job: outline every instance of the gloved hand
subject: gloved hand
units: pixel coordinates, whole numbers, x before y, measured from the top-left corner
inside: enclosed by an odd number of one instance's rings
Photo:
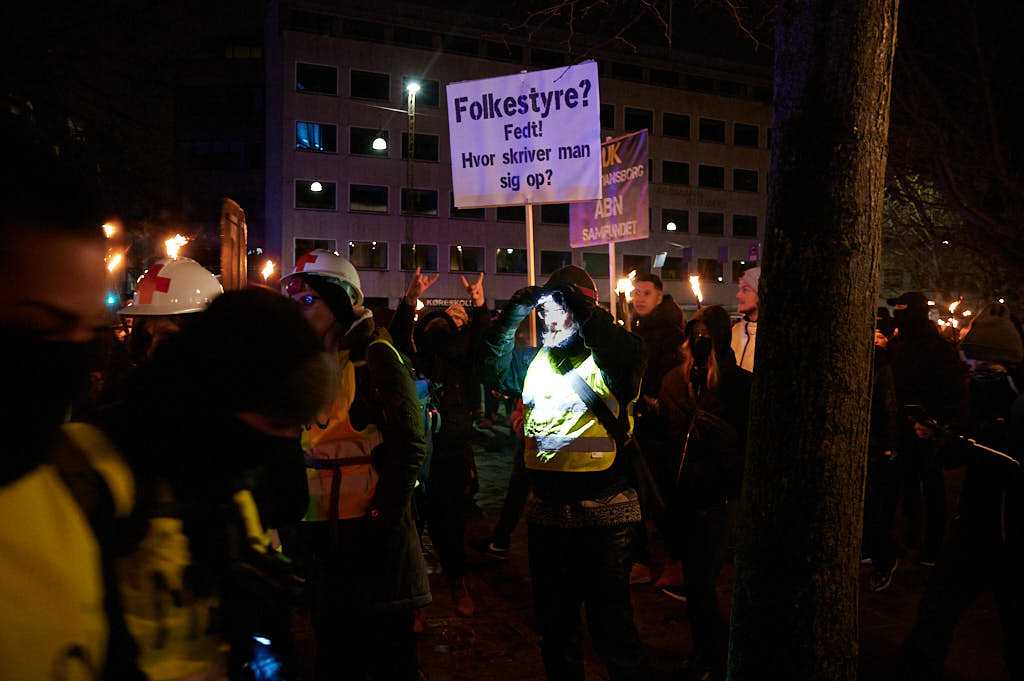
[[[590,317],[595,307],[595,301],[582,293],[574,286],[568,285],[559,288],[564,298],[566,305],[577,322],[581,324],[585,323]]]
[[[544,289],[537,286],[527,286],[515,292],[510,299],[508,303],[510,307],[514,308],[516,313],[521,313],[523,317],[530,312],[535,306],[544,293]]]

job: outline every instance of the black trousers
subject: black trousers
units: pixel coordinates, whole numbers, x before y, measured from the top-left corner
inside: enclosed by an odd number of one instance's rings
[[[463,577],[466,572],[465,530],[466,522],[466,492],[470,481],[469,458],[473,454],[467,439],[460,442],[446,438],[435,440],[427,493],[427,522],[429,534],[445,574],[451,579]]]
[[[922,495],[924,508],[924,527],[921,550],[924,558],[933,560],[940,554],[946,527],[946,494],[944,472],[941,457],[933,440],[907,438],[906,450],[909,460],[906,467],[907,473],[904,492],[905,508],[918,522],[914,523],[920,528],[920,510]]]
[[[1024,680],[1024,585],[1021,580],[1024,569],[1021,547],[972,543],[960,521],[954,521],[950,529],[950,536],[933,570],[920,605],[918,619],[905,645],[905,653],[912,679],[941,679],[946,659],[959,618],[983,591],[993,591],[1000,613],[1004,635],[1004,653],[1010,679],[1016,681]]]
[[[594,650],[606,666],[611,681],[631,681],[650,677],[635,624],[628,580],[631,561],[630,542],[634,531],[630,525],[595,528],[563,529],[530,523],[529,531],[529,563],[537,621],[546,676],[549,681],[580,681],[585,679],[581,638],[581,608],[585,609]]]
[[[907,457],[899,452],[890,459],[873,452],[869,462],[866,487],[863,552],[866,556],[871,558],[874,566],[878,571],[888,571],[898,556],[897,530],[895,520],[903,484],[906,474]]]
[[[724,651],[725,625],[720,616],[717,597],[716,582],[721,570],[727,523],[727,504],[723,502],[707,508],[689,511],[681,521],[684,528],[685,564],[688,604],[687,612],[692,628],[695,657],[704,664],[718,668],[724,665]]]

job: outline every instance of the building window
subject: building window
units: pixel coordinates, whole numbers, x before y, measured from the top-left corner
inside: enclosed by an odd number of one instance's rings
[[[387,130],[378,130],[370,128],[350,127],[350,153],[354,155],[360,155],[384,158],[389,157],[389,134]],[[382,138],[385,142],[385,149],[374,149],[374,141],[378,138]]]
[[[439,99],[440,83],[436,80],[426,79],[413,75],[407,75],[402,77],[402,84],[403,102],[407,97],[407,87],[409,82],[416,82],[420,84],[420,89],[416,96],[416,105],[435,107],[439,106]]]
[[[527,274],[527,256],[525,248],[498,248],[496,251],[496,272],[500,274]]]
[[[357,242],[349,241],[349,261],[358,269],[388,270],[388,243],[380,241]]]
[[[735,146],[753,147],[755,148],[759,146],[759,130],[758,126],[739,123],[734,124],[734,142]]]
[[[523,59],[523,48],[518,45],[503,42],[485,41],[485,54],[488,59],[517,63],[522,63]]]
[[[667,209],[662,209],[662,231],[667,232],[689,233],[689,215],[687,210]]]
[[[724,235],[724,214],[721,213],[707,212],[700,211],[698,215],[698,234],[705,235]]]
[[[724,189],[725,179],[725,170],[723,167],[704,165],[699,165],[698,178],[698,186],[702,188],[719,189]]]
[[[350,188],[350,211],[357,212],[388,213],[388,186],[376,186],[352,184]]]
[[[664,280],[682,280],[686,278],[688,274],[688,262],[681,257],[671,256],[666,257],[660,276]]]
[[[296,150],[328,153],[337,153],[337,127],[333,125],[302,121],[296,121]]]
[[[290,30],[330,36],[339,36],[339,18],[331,15],[296,9],[290,9],[285,29]]]
[[[684,139],[690,139],[690,116],[681,114],[663,113],[663,135],[669,137],[674,137]]]
[[[734,237],[757,237],[757,216],[749,215],[733,215],[733,231],[732,233]]]
[[[402,188],[401,193],[401,212],[405,214],[425,216],[438,216],[438,194],[437,190],[432,190],[408,188]]]
[[[357,98],[390,101],[390,77],[386,74],[382,74],[352,69],[350,77],[351,86],[350,93],[352,97]]]
[[[437,272],[437,267],[438,247],[435,245],[423,244],[414,244],[402,243],[400,251],[400,268],[403,270],[412,271],[418,268],[423,271],[432,272]]]
[[[609,278],[609,258],[607,252],[583,252],[583,269],[587,271],[592,277],[599,278]]]
[[[624,129],[627,133],[645,129],[652,133],[653,129],[653,111],[626,107],[624,109]]]
[[[715,83],[714,79],[693,75],[687,75],[685,78],[686,88],[698,92],[711,93],[715,93]]]
[[[344,36],[383,42],[389,40],[390,26],[378,23],[349,19],[345,19],[342,28]]]
[[[496,212],[498,221],[520,222],[525,222],[525,208],[522,206],[506,206],[502,207],[498,207]]]
[[[699,121],[699,140],[702,142],[725,143],[726,139],[726,127],[724,121],[706,118],[701,117]]]
[[[532,65],[546,67],[555,67],[565,65],[565,55],[552,51],[535,48],[531,50],[530,60]]]
[[[723,263],[715,259],[699,258],[697,261],[697,273],[700,277],[702,283],[724,283],[724,270]]]
[[[414,29],[396,26],[393,32],[393,40],[397,44],[428,49],[433,49],[433,34],[428,31]]]
[[[460,209],[455,207],[454,200],[454,192],[450,192],[450,217],[454,219],[462,219],[485,220],[485,208],[474,208]]]
[[[755,170],[733,169],[733,191],[758,192],[758,172]]]
[[[294,243],[294,256],[296,261],[307,253],[313,250],[326,250],[332,252],[336,251],[336,240],[321,239],[295,238]]]
[[[568,251],[543,251],[542,249],[540,259],[540,273],[543,275],[548,275],[564,267],[572,264],[572,254]]]
[[[416,133],[414,141],[414,160],[421,161],[435,162],[439,161],[439,136],[430,134],[426,134]],[[402,160],[408,160],[408,148],[409,136],[407,132],[402,132]]]
[[[649,79],[652,84],[667,87],[678,87],[680,81],[678,72],[652,68],[649,71]]]
[[[336,210],[336,183],[304,179],[295,181],[295,205],[296,209],[331,210]]]
[[[650,273],[652,257],[645,255],[635,255],[623,254],[623,261],[622,272],[624,277],[634,270],[639,274],[642,273]]]
[[[453,35],[442,35],[442,51],[450,53],[471,56],[479,56],[479,42],[477,39]]]
[[[570,221],[570,210],[568,204],[550,204],[541,206],[540,211],[541,222],[547,224],[568,225]]]
[[[296,68],[296,90],[300,92],[336,96],[338,92],[337,83],[337,69],[333,67],[310,64],[299,62]]]
[[[483,247],[457,245],[451,245],[449,249],[449,272],[484,272],[484,254],[485,252]]]
[[[748,260],[732,260],[732,282],[737,284],[745,271],[757,266],[757,262]]]
[[[602,129],[611,130],[615,130],[615,105],[602,103],[600,107],[600,124]]]
[[[667,161],[663,161],[662,172],[662,182],[666,184],[689,185],[689,164],[685,162]]]
[[[644,81],[643,68],[634,64],[615,62],[609,62],[608,65],[609,76],[618,79],[636,81]]]

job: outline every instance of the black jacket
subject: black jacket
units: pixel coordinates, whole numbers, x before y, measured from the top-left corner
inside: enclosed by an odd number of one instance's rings
[[[684,317],[681,309],[674,301],[671,295],[665,295],[659,305],[647,316],[633,318],[630,329],[643,340],[648,359],[647,367],[643,379],[641,394],[653,398],[658,398],[662,381],[667,373],[683,362],[681,347],[684,340]],[[643,401],[638,404],[638,411],[643,411]]]
[[[872,399],[869,439],[869,453],[875,454],[896,449],[899,429],[899,405],[897,401],[893,375],[886,351],[876,348],[874,357]]]
[[[592,354],[597,365],[602,370],[606,382],[620,404],[625,405],[636,398],[646,365],[646,356],[641,339],[615,323],[608,312],[598,306],[581,326],[581,344]],[[504,307],[498,319],[485,334],[480,348],[483,382],[505,393],[521,395],[527,371],[539,348],[515,349],[515,333],[520,323],[529,313],[530,309],[510,304]],[[607,497],[629,488],[628,463],[619,455],[607,471],[589,473],[567,473],[530,470],[529,474],[534,491],[544,500],[555,503]]]
[[[966,408],[966,370],[954,346],[942,338],[930,322],[925,321],[916,326],[904,326],[889,345],[889,359],[893,374],[898,405],[918,404],[925,407],[930,416],[946,423],[961,420]],[[905,435],[911,434],[904,430]]]

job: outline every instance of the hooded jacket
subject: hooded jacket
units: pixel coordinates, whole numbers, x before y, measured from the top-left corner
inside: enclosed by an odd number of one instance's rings
[[[736,359],[736,364],[747,371],[752,372],[754,367],[754,359],[756,343],[757,321],[748,321],[746,317],[733,325],[731,333],[731,347]]]

